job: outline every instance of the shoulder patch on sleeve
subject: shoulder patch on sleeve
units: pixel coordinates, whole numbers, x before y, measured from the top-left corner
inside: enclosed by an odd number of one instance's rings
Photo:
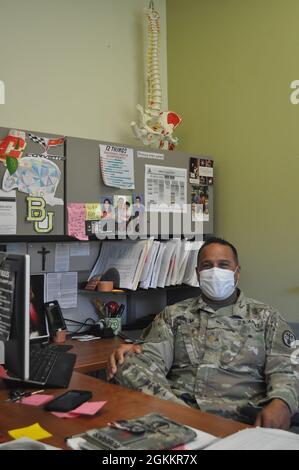
[[[289,347],[291,348],[295,347],[296,343],[296,338],[294,334],[289,330],[285,330],[282,335],[282,339],[284,344]]]

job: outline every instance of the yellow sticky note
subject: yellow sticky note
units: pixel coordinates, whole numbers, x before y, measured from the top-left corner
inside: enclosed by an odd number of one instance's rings
[[[52,435],[42,428],[38,423],[33,424],[33,425],[8,431],[8,433],[12,438],[17,439],[23,437],[31,438],[31,439],[35,440],[39,440],[51,437]]]

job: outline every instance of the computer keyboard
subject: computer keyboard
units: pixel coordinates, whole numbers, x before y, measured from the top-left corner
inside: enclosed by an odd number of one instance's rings
[[[38,348],[32,347],[30,350],[30,371],[29,376],[30,380],[41,384],[46,383],[47,379],[48,378],[57,359],[60,354],[59,352],[46,347]]]
[[[66,352],[73,348],[73,346],[68,344],[59,344],[51,343],[47,345],[47,349],[48,348],[53,351],[60,352]]]

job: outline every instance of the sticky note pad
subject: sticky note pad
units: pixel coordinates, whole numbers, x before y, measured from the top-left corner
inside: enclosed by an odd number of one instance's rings
[[[69,412],[51,412],[51,414],[59,418],[66,418],[71,419],[76,418],[80,415]]]
[[[71,413],[76,414],[80,414],[87,415],[91,416],[97,413],[107,402],[105,401],[100,401],[96,402],[86,402],[81,405],[72,411]]]
[[[26,397],[22,398],[20,402],[22,404],[34,406],[39,406],[44,405],[53,399],[54,397],[53,395],[39,394],[35,394],[37,395],[33,395]]]
[[[107,402],[105,401],[100,401],[98,402],[87,402],[81,405],[75,409],[69,412],[52,412],[53,415],[59,418],[66,418],[70,419],[78,417],[81,415],[85,415],[92,416],[96,414]]]
[[[26,437],[30,438],[34,440],[39,440],[51,437],[52,435],[49,433],[39,425],[39,423],[32,424],[34,425],[7,431],[9,432],[8,433],[12,438],[16,439],[24,437]]]

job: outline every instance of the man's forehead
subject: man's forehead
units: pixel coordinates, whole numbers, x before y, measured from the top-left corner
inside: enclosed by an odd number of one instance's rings
[[[215,259],[224,260],[230,260],[235,261],[234,254],[232,250],[228,245],[224,245],[216,243],[212,243],[203,248],[203,249],[200,256],[200,261],[212,259],[215,260]]]

